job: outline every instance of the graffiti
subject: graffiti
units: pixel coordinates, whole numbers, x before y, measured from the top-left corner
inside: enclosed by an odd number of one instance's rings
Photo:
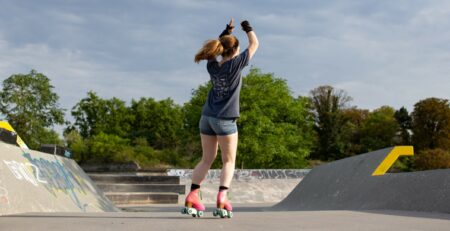
[[[83,211],[85,211],[87,205],[80,202],[77,193],[81,193],[86,194],[86,193],[82,185],[83,181],[75,176],[70,172],[58,160],[52,161],[42,158],[32,158],[29,153],[22,154],[30,163],[22,163],[12,160],[13,161],[2,160],[16,179],[28,182],[37,188],[41,185],[54,196],[57,197],[59,193],[63,193],[69,196],[74,203]],[[1,196],[1,188],[0,190],[0,198]]]
[[[55,159],[55,161],[50,161],[46,159],[42,158],[33,158],[28,152],[22,155],[33,165],[42,173],[43,178],[46,179],[47,183],[43,184],[46,189],[56,197],[58,192],[64,193],[70,197],[80,210],[86,211],[86,204],[82,204],[79,199],[77,193],[81,193],[86,194],[86,193],[82,185],[83,181],[75,176],[63,166],[60,162]],[[38,172],[34,171],[36,177]]]
[[[249,169],[245,170],[235,170],[233,179],[240,181],[256,180],[269,179],[297,179],[302,178],[308,174],[310,170],[308,169]],[[191,179],[193,170],[191,169],[171,169],[166,173],[170,176],[178,176],[183,179]],[[209,170],[206,179],[209,180],[219,179],[221,174],[221,170],[215,169],[213,170]]]
[[[40,170],[39,169],[36,165],[28,163],[20,163],[16,161],[10,161],[2,160],[9,169],[14,176],[19,180],[23,180],[27,181],[37,187],[38,183],[42,183],[46,184],[48,182],[41,178]],[[30,172],[28,168],[25,166],[29,166],[32,170],[33,172]],[[36,175],[34,175],[34,173],[35,171]]]

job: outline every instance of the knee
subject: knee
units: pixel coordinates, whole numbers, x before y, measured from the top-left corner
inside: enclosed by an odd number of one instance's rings
[[[212,165],[215,159],[213,158],[202,158],[202,160],[200,160],[204,163],[203,164],[210,166]]]
[[[222,163],[225,164],[235,164],[235,158],[231,157],[228,157],[226,156],[222,158]]]

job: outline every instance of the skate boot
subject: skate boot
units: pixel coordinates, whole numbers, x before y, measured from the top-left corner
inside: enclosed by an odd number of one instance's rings
[[[215,211],[213,212],[213,216],[219,216],[222,218],[232,218],[233,216],[232,207],[227,197],[227,191],[225,190],[223,191],[219,191],[218,195],[217,196],[217,207]]]
[[[187,195],[185,202],[185,206],[181,211],[182,214],[192,215],[194,217],[201,217],[204,215],[205,207],[200,201],[200,196],[199,198],[200,191],[201,190],[197,189],[192,191]]]

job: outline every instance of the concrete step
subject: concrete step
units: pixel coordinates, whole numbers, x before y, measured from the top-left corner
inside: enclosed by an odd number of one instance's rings
[[[132,175],[112,174],[88,174],[90,178],[98,184],[103,183],[117,183],[144,184],[180,184],[180,177],[176,176],[162,176],[156,175],[158,176],[150,175]]]
[[[105,193],[105,196],[109,198],[116,206],[127,205],[139,205],[160,204],[178,204],[178,194],[174,193],[129,193],[131,192],[125,193],[120,193],[114,192],[116,193]]]
[[[172,193],[181,194],[185,194],[185,187],[184,185],[172,184],[109,184],[97,183],[97,186],[104,192],[157,192]]]
[[[129,176],[167,176],[167,172],[87,172],[88,175],[112,175]]]

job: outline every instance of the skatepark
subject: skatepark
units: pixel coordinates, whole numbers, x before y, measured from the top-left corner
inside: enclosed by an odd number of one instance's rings
[[[450,83],[448,79],[450,54],[450,1],[324,1],[210,1],[188,0],[164,1],[22,1],[5,0],[0,7],[0,116],[0,231],[199,230],[401,230],[450,230]]]
[[[450,170],[438,170],[404,173],[386,173],[390,166],[402,155],[413,155],[413,148],[409,146],[392,147],[344,159],[319,166],[308,172],[286,197],[278,203],[242,203],[246,200],[251,201],[249,195],[257,195],[245,191],[244,183],[236,194],[247,194],[247,199],[237,199],[238,203],[234,205],[234,217],[230,219],[222,219],[211,216],[215,205],[206,200],[207,209],[204,217],[194,218],[181,214],[182,203],[166,205],[159,204],[143,207],[120,209],[113,204],[73,160],[63,157],[21,148],[16,145],[0,142],[1,159],[0,166],[0,230],[178,230],[187,228],[198,230],[222,229],[227,230],[447,230],[450,225]],[[278,187],[273,181],[263,187]]]

